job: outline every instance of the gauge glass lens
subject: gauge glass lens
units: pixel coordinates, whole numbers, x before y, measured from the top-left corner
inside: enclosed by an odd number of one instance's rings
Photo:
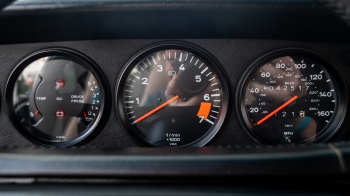
[[[29,135],[37,142],[46,144],[51,143],[62,143],[72,141],[92,131],[99,120],[102,109],[103,101],[101,85],[93,73],[84,66],[65,56],[47,56],[38,59],[28,64],[17,77],[14,83],[12,95],[12,106],[15,119],[25,131],[27,135]]]
[[[243,117],[246,123],[252,132],[273,143],[281,144],[309,142],[316,140],[319,135],[322,135],[332,120],[337,110],[337,102],[339,101],[338,92],[335,80],[331,77],[328,71],[319,63],[310,59],[298,56],[283,56],[272,60],[260,66],[252,72],[243,91],[243,96],[241,100]]]
[[[141,140],[149,145],[166,147],[173,146],[200,146],[205,144],[215,135],[222,123],[226,112],[228,94],[224,78],[220,72],[216,64],[210,63],[195,54],[184,50],[172,49],[167,49],[154,52],[139,60],[135,60],[131,65],[130,72],[125,74],[124,79],[124,83],[119,85],[121,90],[119,99],[122,110],[121,115],[125,117],[126,124],[130,125],[132,130]]]

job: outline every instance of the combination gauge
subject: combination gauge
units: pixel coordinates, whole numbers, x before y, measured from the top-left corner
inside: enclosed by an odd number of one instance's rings
[[[35,143],[43,145],[54,146],[68,146],[76,144],[93,135],[102,126],[101,121],[103,115],[107,115],[105,105],[108,100],[106,98],[106,82],[102,82],[105,77],[100,77],[102,73],[98,69],[92,61],[77,52],[65,49],[46,49],[33,54],[20,63],[13,73],[7,85],[6,95],[8,110],[11,118],[22,134]]]
[[[220,65],[211,55],[199,48],[185,43],[164,43],[149,48],[136,55],[126,66],[118,82],[116,98],[117,104],[116,111],[128,134],[142,145],[162,147],[201,146],[205,145],[218,132],[224,121],[227,111],[229,95],[226,80],[226,76],[222,73]]]

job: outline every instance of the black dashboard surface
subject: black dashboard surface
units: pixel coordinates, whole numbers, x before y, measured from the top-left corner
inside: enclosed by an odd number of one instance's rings
[[[264,39],[350,43],[349,35],[350,31],[347,23],[348,17],[347,2],[342,0],[337,1],[291,0],[282,1],[276,0],[254,0],[250,1],[240,0],[221,0],[217,1],[205,0],[178,0],[170,1],[156,0],[148,1],[128,0],[72,1],[68,0],[56,1],[47,1],[33,0],[31,1],[4,1],[1,6],[5,6],[1,13],[0,21],[2,28],[0,44],[81,40],[112,39],[210,39],[216,38],[223,39],[227,38],[242,39]]]

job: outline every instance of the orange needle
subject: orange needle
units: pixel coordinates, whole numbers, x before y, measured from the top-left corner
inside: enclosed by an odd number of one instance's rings
[[[266,116],[259,121],[258,120],[257,125],[259,125],[266,121],[268,119],[275,114],[287,106],[298,98],[298,96],[295,96],[293,97],[282,105]]]
[[[179,98],[179,97],[177,94],[176,96],[167,101],[154,109],[144,115],[136,120],[131,124],[133,124],[137,123],[143,120],[153,114],[166,106],[172,102]]]

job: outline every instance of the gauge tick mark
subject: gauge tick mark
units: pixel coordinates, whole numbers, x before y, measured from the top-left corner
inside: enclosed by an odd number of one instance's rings
[[[199,59],[195,62],[194,66],[195,65],[198,63]]]
[[[213,125],[215,123],[213,122],[208,119],[204,120],[206,121]]]
[[[155,66],[157,64],[155,59],[152,55],[151,57],[154,63]]]
[[[205,70],[202,70],[201,74],[205,73],[208,68],[207,66],[206,68],[203,69]]]
[[[215,119],[217,119],[217,118],[211,115],[209,116]]]

